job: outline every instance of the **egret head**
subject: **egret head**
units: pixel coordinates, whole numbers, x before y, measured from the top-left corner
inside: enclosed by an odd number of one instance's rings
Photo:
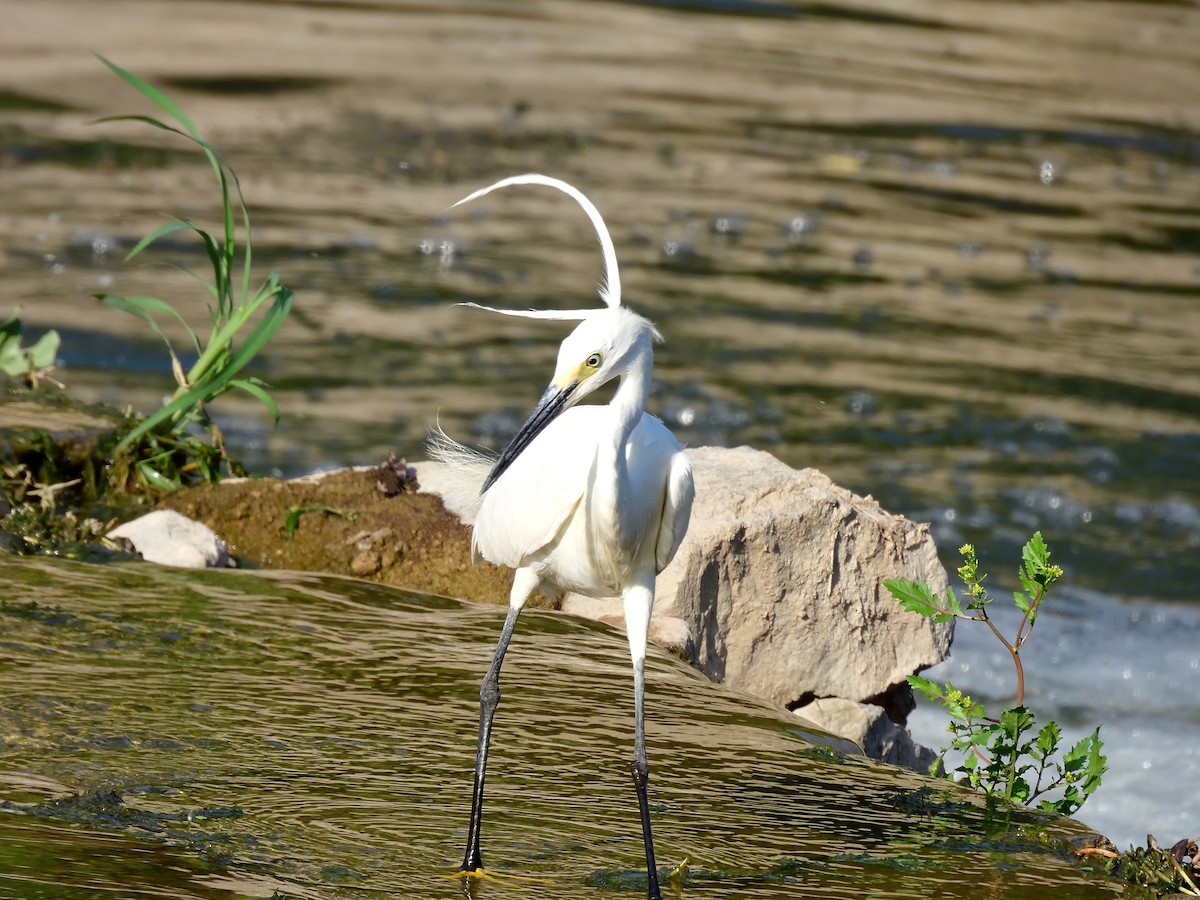
[[[582,321],[561,344],[555,374],[548,390],[569,391],[568,407],[628,370],[635,359],[652,358],[652,342],[662,338],[652,323],[624,307],[613,307],[595,312]]]
[[[652,358],[652,343],[662,337],[652,323],[626,308],[617,306],[594,312],[584,319],[561,344],[554,377],[527,420],[501,455],[482,488],[485,492],[552,421],[589,394],[615,378],[635,371],[647,380]]]

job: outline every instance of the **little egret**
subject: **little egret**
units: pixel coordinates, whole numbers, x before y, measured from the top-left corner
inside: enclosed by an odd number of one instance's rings
[[[620,305],[620,284],[613,242],[597,209],[579,190],[560,180],[532,174],[508,178],[470,194],[456,206],[508,185],[544,185],[567,193],[583,208],[597,232],[604,258],[603,309],[566,311],[493,311],[510,315],[581,322],[561,344],[554,377],[522,427],[497,460],[474,452],[435,432],[432,449],[462,496],[476,492],[473,555],[516,570],[507,613],[495,654],[481,685],[478,744],[468,841],[462,869],[467,875],[482,874],[480,835],[485,774],[493,718],[500,699],[499,674],[521,608],[536,589],[553,598],[569,590],[595,598],[621,597],[634,675],[634,750],[631,768],[640,811],[651,900],[660,899],[647,796],[648,771],[644,729],[644,662],[657,574],[672,560],[686,532],[695,491],[690,460],[662,421],[644,412],[652,375],[652,342],[662,338],[652,323]],[[615,377],[621,382],[608,405],[576,406],[579,401]]]

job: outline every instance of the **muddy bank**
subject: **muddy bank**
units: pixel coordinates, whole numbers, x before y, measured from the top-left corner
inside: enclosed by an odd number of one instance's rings
[[[473,566],[470,557],[470,530],[444,509],[438,496],[409,493],[388,496],[377,487],[378,469],[338,470],[316,480],[249,479],[188,488],[164,497],[159,505],[205,523],[227,542],[231,554],[245,567],[310,571],[350,576],[424,592],[485,602],[506,603],[512,579],[511,571],[483,562]]]

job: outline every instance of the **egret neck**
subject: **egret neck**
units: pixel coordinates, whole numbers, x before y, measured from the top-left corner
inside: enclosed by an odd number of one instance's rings
[[[645,523],[629,521],[629,516],[620,512],[632,508],[627,499],[632,490],[628,473],[626,451],[631,434],[642,416],[649,393],[652,372],[653,354],[649,336],[642,335],[634,347],[628,367],[621,375],[618,388],[608,406],[614,427],[599,442],[597,447],[594,486],[591,501],[594,514],[592,539],[602,546],[611,547],[613,561],[620,560],[627,566],[640,557],[640,548],[633,545],[643,533]],[[631,570],[614,572],[614,587],[620,589],[627,584]]]

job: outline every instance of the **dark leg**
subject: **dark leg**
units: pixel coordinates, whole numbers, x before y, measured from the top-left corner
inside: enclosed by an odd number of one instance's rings
[[[648,769],[646,754],[644,726],[644,661],[638,658],[634,663],[635,697],[635,729],[634,756],[631,767],[639,805],[644,841],[648,880],[648,900],[661,900],[653,843],[647,793]]]
[[[462,867],[463,872],[474,872],[483,868],[480,846],[480,835],[484,785],[492,722],[500,697],[499,676],[504,657],[514,631],[520,608],[510,606],[492,662],[483,680],[480,691],[480,706],[479,729],[474,785],[467,848]]]

